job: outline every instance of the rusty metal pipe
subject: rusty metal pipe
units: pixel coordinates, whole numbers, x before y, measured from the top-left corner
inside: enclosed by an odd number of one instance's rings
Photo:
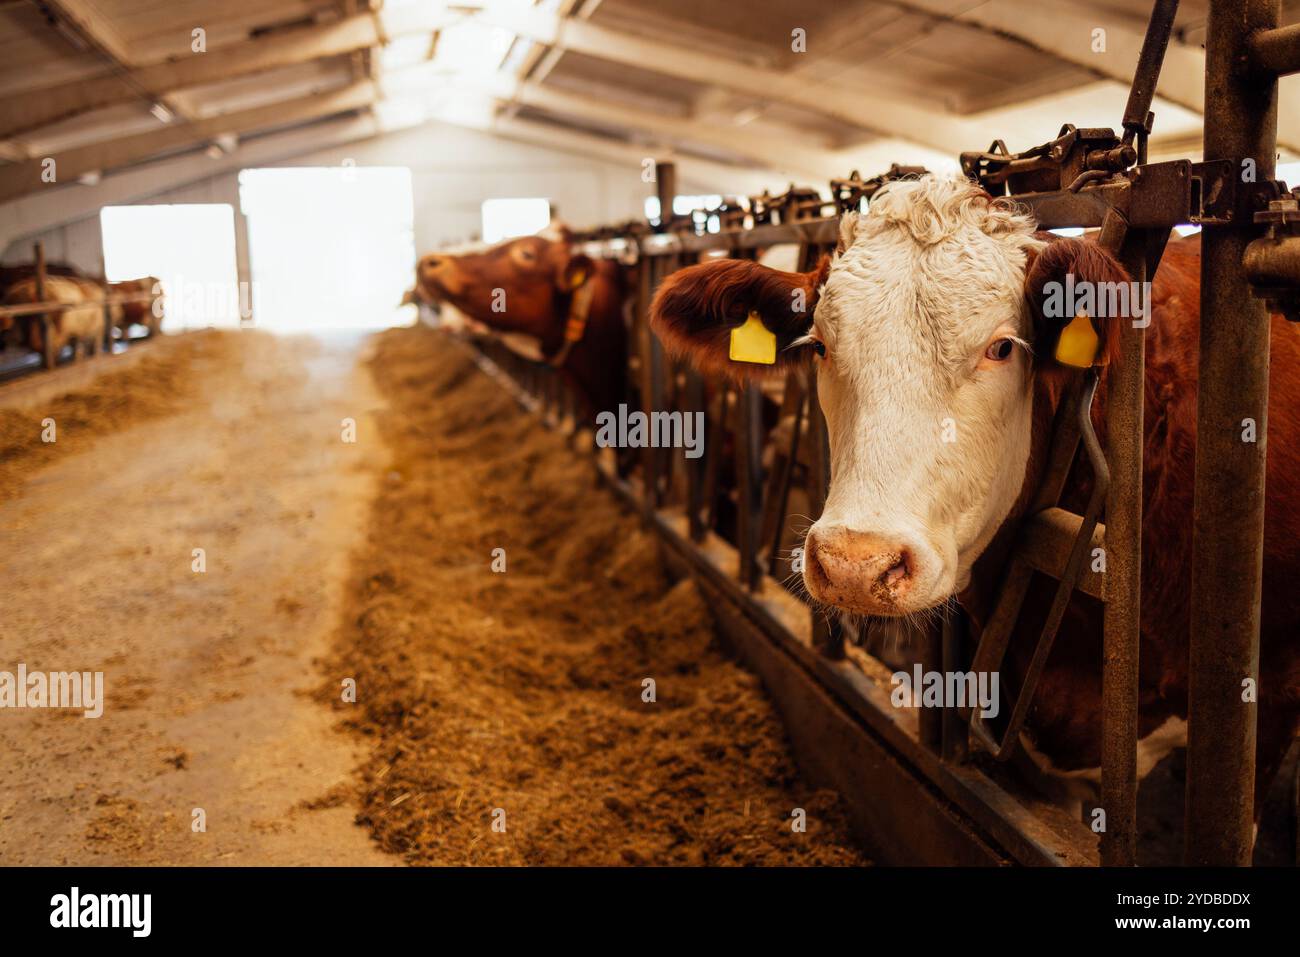
[[[1289,26],[1259,31],[1250,38],[1249,47],[1253,63],[1260,69],[1282,76],[1300,72],[1300,24],[1294,24]]]
[[[1258,678],[1270,327],[1266,308],[1253,295],[1242,261],[1248,245],[1258,232],[1246,210],[1239,210],[1229,225],[1206,225],[1202,243],[1201,314],[1191,612],[1186,833],[1186,864],[1206,866],[1248,865],[1251,859],[1255,767],[1256,705],[1242,701],[1243,680]],[[1256,70],[1244,53],[1253,33],[1277,27],[1281,0],[1210,0],[1207,37],[1204,154],[1207,160],[1229,159],[1237,169],[1251,158],[1260,182],[1273,178],[1278,104],[1276,76]],[[1255,423],[1255,441],[1244,441],[1243,421]]]
[[[1254,284],[1267,287],[1278,286],[1300,285],[1300,235],[1275,238],[1260,238],[1249,243],[1243,255],[1243,265],[1248,277]]]
[[[1120,359],[1108,370],[1107,459],[1112,474],[1106,504],[1104,639],[1102,665],[1103,734],[1101,752],[1101,803],[1107,816],[1099,847],[1102,866],[1134,866],[1136,862],[1136,830],[1139,649],[1140,645],[1143,488],[1144,353],[1145,331],[1130,319],[1120,319]],[[1119,252],[1133,281],[1146,281],[1145,236],[1129,231]]]
[[[1126,145],[1138,132],[1146,132],[1149,114],[1179,5],[1178,0],[1155,0],[1140,53],[1123,118]]]

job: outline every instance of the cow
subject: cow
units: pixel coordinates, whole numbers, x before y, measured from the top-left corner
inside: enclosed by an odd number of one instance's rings
[[[50,275],[45,278],[44,300],[68,304],[75,307],[52,314],[50,325],[50,347],[56,357],[65,345],[73,345],[75,356],[78,345],[83,355],[96,354],[105,332],[104,308],[98,283],[75,277]],[[11,317],[0,318],[0,331],[6,331],[16,325],[24,331],[25,345],[38,352],[44,351],[44,327],[38,317],[25,317],[18,321]],[[12,282],[5,291],[3,299],[5,305],[18,305],[43,301],[38,297],[35,276]]]
[[[573,249],[568,233],[562,231],[557,239],[530,236],[511,240],[481,252],[425,255],[417,262],[416,293],[430,301],[448,304],[497,333],[523,335],[537,344],[542,359],[555,366],[574,388],[581,401],[585,420],[591,422],[600,411],[613,411],[625,398],[626,325],[623,312],[628,288],[622,267],[611,261],[593,259]]]
[[[803,581],[813,600],[858,616],[898,618],[959,602],[977,637],[990,615],[995,585],[1043,475],[1052,419],[1075,370],[1054,360],[1065,322],[1048,309],[1048,297],[1067,283],[1127,283],[1129,278],[1112,254],[1088,238],[1041,234],[1028,212],[967,182],[927,176],[882,188],[865,213],[843,216],[837,250],[807,273],[785,272],[734,259],[682,269],[665,280],[652,302],[651,325],[670,351],[687,356],[703,369],[741,378],[813,363],[831,447],[832,477],[823,512],[806,535]],[[1145,350],[1144,477],[1139,736],[1187,715],[1190,582],[1199,308],[1199,239],[1171,241],[1152,284]],[[1300,334],[1279,317],[1273,317],[1257,743],[1256,812],[1300,725],[1300,508]],[[1035,694],[1023,740],[1054,771],[1081,773],[1100,764],[1101,604],[1075,594]],[[775,339],[774,362],[742,365],[728,359],[732,332],[753,315]],[[1035,637],[1022,620],[1003,666],[1003,686],[1021,687]],[[1118,357],[1119,319],[1092,323],[1096,360]],[[1064,505],[1080,512],[1092,479],[1076,475]],[[1104,443],[1105,365],[1093,419]]]
[[[120,329],[123,339],[133,324],[144,326],[152,337],[160,332],[163,315],[162,300],[163,294],[162,283],[157,277],[146,277],[107,284],[107,291],[114,295],[129,295],[137,298],[133,301],[121,303],[114,314],[114,326]],[[145,296],[152,297],[146,301]]]

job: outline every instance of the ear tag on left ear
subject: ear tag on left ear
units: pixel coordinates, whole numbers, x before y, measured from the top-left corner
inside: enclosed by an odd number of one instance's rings
[[[776,336],[765,327],[759,317],[757,312],[751,311],[743,324],[731,330],[729,352],[729,358],[733,361],[770,365],[775,363],[776,355]]]
[[[570,289],[575,290],[580,287],[585,283],[587,277],[585,271],[579,270],[572,273]]]
[[[1070,321],[1060,333],[1055,352],[1055,359],[1062,364],[1078,368],[1090,368],[1097,362],[1100,340],[1097,332],[1087,313],[1081,311]]]

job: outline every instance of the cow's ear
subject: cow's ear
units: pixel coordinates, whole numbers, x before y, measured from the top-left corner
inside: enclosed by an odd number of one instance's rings
[[[1082,368],[1107,364],[1119,355],[1121,322],[1138,315],[1128,293],[1129,274],[1107,249],[1087,239],[1057,238],[1032,255],[1026,271],[1025,295],[1033,326],[1033,352],[1040,362],[1066,367]],[[1124,301],[1130,301],[1132,317],[1095,315],[1106,310],[1097,307],[1100,302],[1116,302],[1112,284],[1125,284]]]
[[[785,371],[791,364],[804,361],[814,348],[811,344],[790,346],[809,332],[819,292],[829,270],[830,257],[823,257],[817,268],[803,273],[779,271],[748,260],[721,259],[685,268],[670,275],[660,286],[650,308],[650,324],[670,352],[689,358],[701,370],[739,377]]]
[[[572,293],[585,283],[594,274],[595,266],[591,258],[584,254],[579,253],[567,256],[557,272],[556,283],[560,291],[564,293]]]

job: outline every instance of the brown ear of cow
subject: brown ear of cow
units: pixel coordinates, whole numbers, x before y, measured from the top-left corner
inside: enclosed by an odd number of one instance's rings
[[[811,349],[786,350],[791,343],[809,332],[819,291],[829,270],[830,257],[824,257],[815,269],[805,273],[784,272],[747,260],[721,259],[685,268],[670,275],[660,286],[650,308],[650,325],[671,353],[686,357],[699,369],[736,378],[785,372],[791,365],[805,360]],[[744,323],[752,312],[776,338],[775,363],[769,364],[732,361],[729,357],[732,330]]]
[[[1102,283],[1129,283],[1130,278],[1126,270],[1108,250],[1091,240],[1072,238],[1052,238],[1027,264],[1024,290],[1033,323],[1033,349],[1038,362],[1047,367],[1070,368],[1056,362],[1056,351],[1062,332],[1075,316],[1071,315],[1047,315],[1046,304],[1051,297],[1050,288],[1053,283],[1059,284],[1058,291],[1065,288],[1068,276],[1072,276],[1075,289],[1082,288],[1080,283],[1091,283],[1094,290],[1105,288]],[[1104,365],[1120,357],[1120,322],[1129,321],[1123,317],[1103,317],[1095,321],[1100,340],[1096,364]]]
[[[592,259],[584,254],[579,253],[569,256],[557,273],[556,282],[557,286],[561,292],[566,293],[574,292],[594,275],[595,265]]]

